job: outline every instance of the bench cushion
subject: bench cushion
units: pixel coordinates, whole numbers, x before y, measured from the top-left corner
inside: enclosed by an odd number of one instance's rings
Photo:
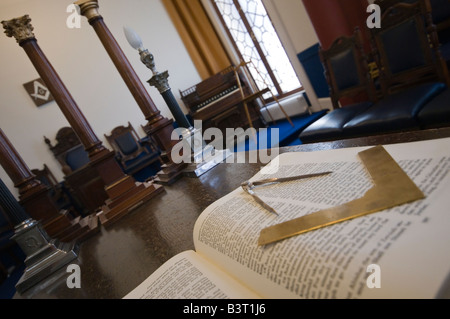
[[[356,115],[366,111],[373,104],[370,102],[363,102],[333,110],[309,126],[301,133],[299,137],[302,142],[306,143],[329,140],[337,139],[342,137],[343,126]]]
[[[450,90],[448,87],[446,90],[437,96],[424,106],[417,116],[419,122],[423,128],[429,128],[450,125]]]
[[[415,129],[421,129],[417,120],[417,116],[423,107],[446,88],[445,84],[441,83],[425,83],[386,97],[376,103],[366,111],[357,115],[345,125],[343,130],[345,135],[356,136],[361,136],[373,134]]]

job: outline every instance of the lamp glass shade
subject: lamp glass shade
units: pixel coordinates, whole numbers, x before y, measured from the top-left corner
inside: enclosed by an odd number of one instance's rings
[[[124,33],[127,40],[132,47],[137,50],[143,48],[143,44],[141,39],[137,33],[133,30],[130,28],[125,26],[123,29],[124,29]]]

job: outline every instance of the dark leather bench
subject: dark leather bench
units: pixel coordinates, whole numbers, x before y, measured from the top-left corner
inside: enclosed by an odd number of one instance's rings
[[[438,95],[428,103],[424,106],[418,114],[417,118],[422,129],[450,126],[450,89],[448,88]]]
[[[303,143],[308,143],[365,136],[402,131],[407,131],[446,126],[450,126],[450,89],[443,83],[427,83],[418,86],[415,90],[397,93],[377,103],[361,103],[333,110],[306,128],[299,137]]]

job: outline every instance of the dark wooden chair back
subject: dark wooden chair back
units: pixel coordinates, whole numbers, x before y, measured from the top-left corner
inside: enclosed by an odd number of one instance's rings
[[[418,2],[418,0],[375,0],[374,3],[375,4],[379,5],[382,13],[383,13],[389,8],[397,4],[402,3],[412,4]]]
[[[67,186],[67,192],[71,197],[72,203],[80,214],[85,215],[92,213],[101,207],[109,197],[105,190],[105,185],[103,180],[96,169],[91,163],[88,154],[80,140],[71,127],[63,127],[56,133],[56,143],[54,147],[48,138],[44,137],[46,143],[53,154],[62,167],[64,175],[64,185]]]
[[[88,154],[85,150],[79,139],[71,127],[63,127],[58,131],[56,135],[56,139],[57,143],[53,146],[48,138],[44,137],[45,142],[57,160],[60,164],[65,175],[68,175],[77,170],[84,167],[89,163],[89,159]]]
[[[139,137],[132,125],[128,121],[128,126],[118,126],[113,129],[109,135],[105,134],[106,139],[115,152],[117,160],[119,161],[125,173],[133,175],[144,168],[157,162],[158,164],[160,162],[159,153],[153,141],[149,139],[145,141]]]
[[[446,29],[450,29],[450,0],[429,0],[431,11],[432,22],[436,27],[437,33]],[[382,12],[385,12],[388,8],[393,6],[399,3],[409,3],[409,4],[418,2],[418,0],[376,0],[374,3],[380,6]]]
[[[128,126],[120,126],[116,127],[112,130],[110,135],[104,135],[110,145],[118,155],[122,163],[124,163],[135,158],[143,152],[150,152],[144,147],[140,143],[140,139],[135,130],[132,126],[130,122],[128,122]]]
[[[46,164],[44,164],[43,169],[33,169],[31,170],[38,180],[39,180],[45,185],[53,188],[59,184],[56,178],[52,172],[50,170]]]
[[[357,27],[353,36],[342,36],[336,39],[329,48],[325,50],[320,47],[319,53],[325,72],[325,76],[329,85],[330,95],[334,109],[340,108],[340,100],[345,97],[350,98],[365,93],[369,101],[376,101],[376,95],[375,86],[370,75],[366,56],[363,49],[363,42],[361,32]]]
[[[380,84],[384,95],[388,95],[413,86],[417,84],[434,81],[449,84],[448,70],[440,53],[436,30],[432,22],[431,13],[431,8],[429,0],[418,0],[411,3],[392,0],[384,0],[377,3],[382,4],[381,28],[371,29],[373,51],[380,73]]]
[[[71,215],[75,217],[84,214],[83,207],[82,209],[81,204],[74,194],[72,194],[69,188],[65,184],[65,182],[59,182],[51,171],[45,163],[42,169],[32,169],[31,171],[42,184],[46,185],[50,189],[49,194],[54,202],[56,207],[60,210],[67,210]]]

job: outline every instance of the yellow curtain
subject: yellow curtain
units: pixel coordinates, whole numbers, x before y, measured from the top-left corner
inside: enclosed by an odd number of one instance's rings
[[[200,0],[162,0],[162,1],[172,20],[184,43],[200,75],[203,80],[217,73],[232,64],[202,5]]]

